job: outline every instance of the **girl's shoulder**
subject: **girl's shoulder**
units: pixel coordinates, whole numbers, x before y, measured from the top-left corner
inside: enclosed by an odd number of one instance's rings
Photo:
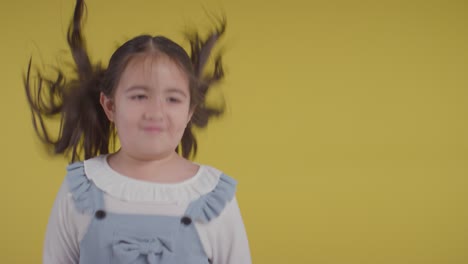
[[[204,195],[214,192],[224,192],[231,196],[230,193],[234,194],[237,183],[236,180],[227,175],[220,170],[210,165],[198,164],[199,168],[196,174],[192,177],[184,181],[176,183],[158,183],[139,180],[122,175],[112,169],[107,162],[107,155],[102,155],[86,160],[73,163],[67,167],[67,181],[71,188],[89,184],[95,185],[98,189],[115,198],[122,200],[136,202],[180,203],[193,201]]]

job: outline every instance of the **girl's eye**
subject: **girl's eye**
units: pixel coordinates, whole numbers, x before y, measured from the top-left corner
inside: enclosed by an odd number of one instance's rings
[[[179,103],[182,101],[178,98],[174,97],[171,97],[167,98],[167,101],[171,103]]]
[[[134,95],[129,98],[132,100],[138,100],[138,101],[142,100],[147,99],[147,96],[142,94],[138,95]]]

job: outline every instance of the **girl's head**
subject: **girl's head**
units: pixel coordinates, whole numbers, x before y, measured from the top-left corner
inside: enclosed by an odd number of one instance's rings
[[[205,104],[205,97],[210,87],[224,76],[220,55],[215,58],[214,68],[208,75],[204,69],[212,49],[225,30],[225,22],[205,39],[201,39],[198,34],[192,34],[189,39],[191,48],[190,57],[182,47],[169,39],[161,36],[142,35],[129,40],[117,49],[111,57],[106,69],[97,64],[93,65],[87,54],[81,31],[81,21],[83,14],[84,2],[78,0],[68,34],[68,40],[75,63],[78,78],[67,82],[62,72],[58,71],[58,78],[54,80],[45,79],[38,71],[38,81],[35,88],[30,83],[31,62],[25,77],[26,92],[33,114],[33,124],[38,135],[48,146],[53,146],[55,153],[71,153],[74,161],[83,151],[84,159],[109,152],[109,142],[117,133],[123,150],[134,156],[142,158],[157,158],[177,150],[185,157],[196,154],[197,144],[192,130],[193,126],[205,127],[211,117],[221,115],[225,109],[209,107]],[[60,133],[57,140],[51,139],[43,120],[59,114],[62,118]],[[43,83],[48,87],[45,94],[42,90]],[[44,101],[45,96],[49,101]]]
[[[198,91],[189,58],[185,51],[176,44],[166,38],[143,36],[132,40],[118,49],[111,60],[108,70],[112,76],[107,77],[109,81],[104,83],[100,98],[101,104],[109,120],[115,125],[122,148],[129,155],[143,159],[151,159],[166,156],[176,149],[192,116],[196,104],[192,98]]]

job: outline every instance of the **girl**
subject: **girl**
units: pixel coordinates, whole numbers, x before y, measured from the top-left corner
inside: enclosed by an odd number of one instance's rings
[[[67,175],[54,204],[47,228],[43,258],[43,263],[151,263],[200,264],[204,263],[235,264],[251,263],[247,237],[235,195],[236,181],[215,168],[190,162],[188,158],[196,154],[197,146],[192,127],[206,127],[210,118],[221,115],[224,109],[208,107],[205,103],[205,95],[211,86],[222,79],[224,75],[220,55],[215,60],[214,69],[207,75],[204,67],[214,46],[225,30],[225,22],[204,41],[196,34],[190,37],[191,57],[179,45],[164,37],[143,35],[135,37],[118,48],[111,57],[107,68],[91,64],[80,29],[85,2],[78,0],[68,32],[68,41],[76,67],[76,78],[68,82],[60,71],[56,80],[45,79],[39,72],[34,86],[31,81],[31,61],[25,79],[26,94],[33,114],[33,125],[40,138],[58,154],[71,154],[72,163],[67,168]],[[56,141],[50,137],[43,119],[57,115],[61,117],[60,133]],[[121,147],[117,152],[109,154],[109,148],[117,136]],[[84,161],[76,161],[84,154]]]

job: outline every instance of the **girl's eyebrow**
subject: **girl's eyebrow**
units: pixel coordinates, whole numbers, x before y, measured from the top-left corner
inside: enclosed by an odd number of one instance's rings
[[[176,88],[172,87],[168,89],[164,92],[169,93],[177,93],[185,97],[187,97],[187,95],[183,90]]]
[[[146,86],[140,85],[135,85],[128,87],[125,91],[125,93],[127,93],[137,90],[142,90],[146,91],[150,89]]]
[[[141,90],[146,91],[150,90],[149,89],[147,86],[143,85],[133,85],[131,86],[125,90],[125,93],[129,93],[135,91]],[[166,88],[165,93],[176,93],[181,95],[182,96],[187,97],[187,96],[186,92],[178,88],[172,87],[171,87],[167,89]]]

